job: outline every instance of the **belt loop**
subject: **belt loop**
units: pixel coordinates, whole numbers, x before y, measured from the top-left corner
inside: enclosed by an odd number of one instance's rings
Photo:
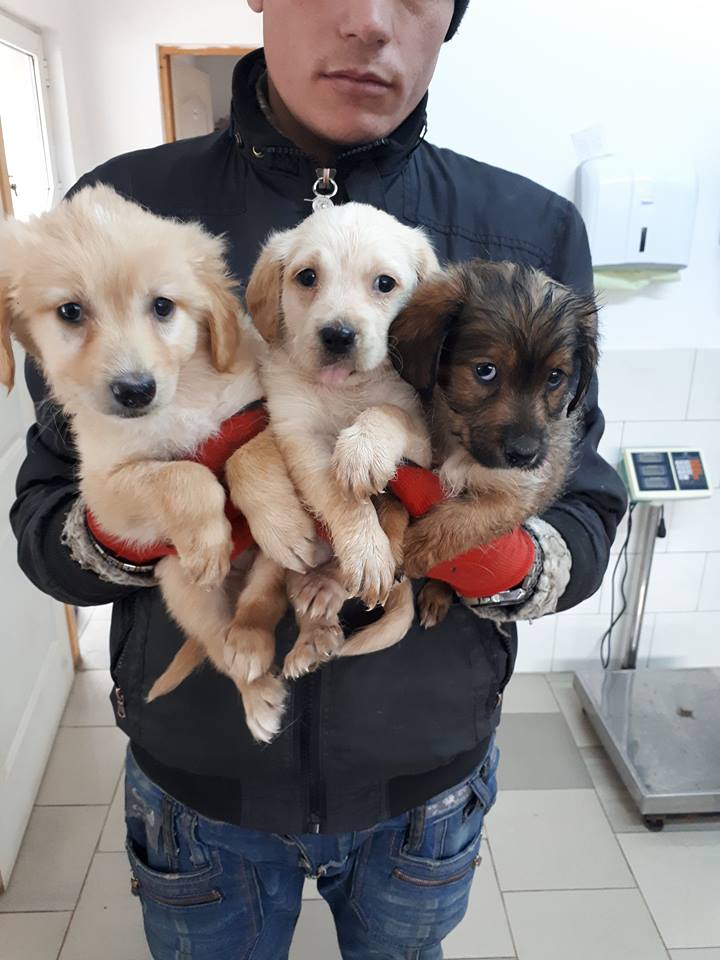
[[[410,813],[410,818],[406,847],[408,854],[414,854],[421,850],[425,832],[426,820],[426,806],[415,807]]]
[[[193,867],[200,868],[207,865],[207,859],[203,848],[197,836],[198,819],[198,815],[184,807],[179,818],[179,830],[181,838],[184,838],[188,847],[188,854]]]
[[[167,858],[168,868],[170,872],[176,872],[179,867],[179,853],[175,831],[174,815],[175,813],[175,805],[173,799],[166,795],[162,797],[161,816],[161,829],[162,847]]]

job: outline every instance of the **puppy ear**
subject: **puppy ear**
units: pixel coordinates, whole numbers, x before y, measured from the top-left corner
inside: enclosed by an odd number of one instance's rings
[[[416,389],[424,399],[429,399],[436,384],[441,351],[454,322],[458,315],[465,300],[465,293],[461,271],[452,269],[444,273],[439,273],[419,285],[406,305],[391,325],[389,333],[390,356],[400,375]]]
[[[13,319],[8,286],[4,285],[0,276],[0,383],[10,392],[13,388],[15,377],[15,362],[11,339],[11,331]]]
[[[240,345],[240,321],[241,305],[232,291],[232,285],[228,278],[223,278],[223,282],[210,289],[210,309],[207,315],[207,320],[210,336],[210,352],[213,365],[217,371],[223,373],[231,370],[236,359]]]
[[[417,239],[416,259],[415,264],[418,282],[423,282],[433,274],[440,271],[440,265],[434,250],[425,232],[420,228],[415,228],[415,232]]]
[[[15,379],[15,362],[12,345],[11,335],[16,318],[10,291],[11,284],[9,263],[20,254],[20,238],[23,234],[24,226],[18,221],[0,219],[0,382],[8,391],[12,390]]]
[[[282,239],[282,235],[278,234],[270,238],[263,247],[254,267],[246,289],[246,305],[254,324],[266,342],[271,343],[275,341],[279,333],[281,306],[281,289],[285,248]]]
[[[240,325],[241,305],[234,291],[236,285],[228,272],[224,256],[226,244],[221,237],[213,236],[203,231],[191,235],[196,255],[194,259],[197,279],[203,287],[207,298],[207,306],[204,313],[204,320],[208,328],[210,340],[210,354],[213,365],[217,371],[222,373],[230,371],[237,357],[241,338]]]
[[[570,307],[576,316],[577,341],[576,356],[579,367],[579,378],[575,393],[568,407],[568,417],[579,407],[586,395],[592,380],[599,358],[597,304],[594,296],[590,295],[583,296],[573,295]]]

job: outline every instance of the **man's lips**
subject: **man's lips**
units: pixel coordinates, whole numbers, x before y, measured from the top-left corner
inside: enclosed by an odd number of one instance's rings
[[[366,95],[381,95],[387,92],[392,86],[392,82],[376,73],[350,70],[340,70],[321,74],[322,78],[328,80],[338,89],[351,93],[360,93]]]

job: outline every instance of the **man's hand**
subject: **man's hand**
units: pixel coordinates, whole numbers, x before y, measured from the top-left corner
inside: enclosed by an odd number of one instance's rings
[[[535,556],[535,546],[532,537],[521,527],[488,543],[420,572],[415,561],[410,575],[425,576],[446,582],[462,597],[487,597],[519,585],[531,570]],[[413,517],[423,516],[444,499],[443,489],[436,475],[419,467],[400,467],[397,476],[390,484],[392,491],[404,504]],[[408,533],[408,542],[412,545],[417,539],[411,524]],[[415,551],[412,556],[419,561],[420,555]]]

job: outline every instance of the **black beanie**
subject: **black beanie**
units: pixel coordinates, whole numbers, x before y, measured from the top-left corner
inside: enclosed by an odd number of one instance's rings
[[[470,0],[455,0],[453,16],[446,36],[445,41],[449,40],[454,36],[467,9]]]

